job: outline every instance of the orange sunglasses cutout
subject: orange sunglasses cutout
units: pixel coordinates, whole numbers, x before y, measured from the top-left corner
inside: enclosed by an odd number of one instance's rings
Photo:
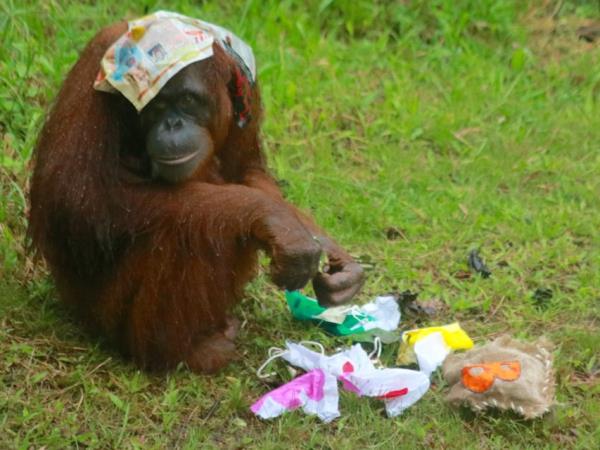
[[[513,361],[505,362],[496,362],[466,365],[462,368],[461,375],[461,380],[463,385],[470,390],[477,393],[482,393],[490,389],[496,378],[506,381],[513,381],[519,378],[521,371],[521,365],[519,361]]]

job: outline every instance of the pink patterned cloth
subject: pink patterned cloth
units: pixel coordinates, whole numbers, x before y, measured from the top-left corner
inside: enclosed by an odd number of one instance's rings
[[[295,410],[301,407],[307,414],[315,414],[326,423],[339,416],[338,403],[338,391],[335,377],[319,369],[314,369],[266,394],[251,406],[251,410],[257,415],[264,419],[276,417],[287,411]]]

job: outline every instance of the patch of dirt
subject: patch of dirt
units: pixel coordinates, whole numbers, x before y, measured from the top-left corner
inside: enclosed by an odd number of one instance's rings
[[[561,10],[564,6],[564,2],[558,1],[545,0],[538,5],[530,9],[522,18],[522,23],[529,33],[528,47],[539,58],[541,63],[558,63],[564,58],[572,55],[585,53],[600,47],[600,21],[598,20],[571,15],[561,15]]]

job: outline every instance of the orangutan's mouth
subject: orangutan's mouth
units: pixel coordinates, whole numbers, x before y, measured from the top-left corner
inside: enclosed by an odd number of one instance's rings
[[[186,163],[191,160],[195,157],[201,152],[197,151],[181,157],[168,158],[157,158],[156,157],[155,162],[166,165],[177,165],[181,164]]]

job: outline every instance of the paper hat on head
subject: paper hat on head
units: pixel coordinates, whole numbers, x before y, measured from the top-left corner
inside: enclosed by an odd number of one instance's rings
[[[212,46],[215,41],[236,61],[239,68],[237,75],[245,78],[249,84],[254,83],[256,76],[256,67],[252,48],[228,30],[216,25],[176,13],[164,11],[159,12],[128,22],[128,31],[117,40],[106,52],[101,62],[101,68],[94,83],[94,89],[111,93],[120,92],[140,111],[155,97],[168,80],[184,68],[193,63],[213,56]],[[241,107],[239,99],[234,98],[234,107],[239,115],[239,108],[247,108],[246,101]],[[243,95],[240,81],[236,79],[234,85],[238,95]]]

